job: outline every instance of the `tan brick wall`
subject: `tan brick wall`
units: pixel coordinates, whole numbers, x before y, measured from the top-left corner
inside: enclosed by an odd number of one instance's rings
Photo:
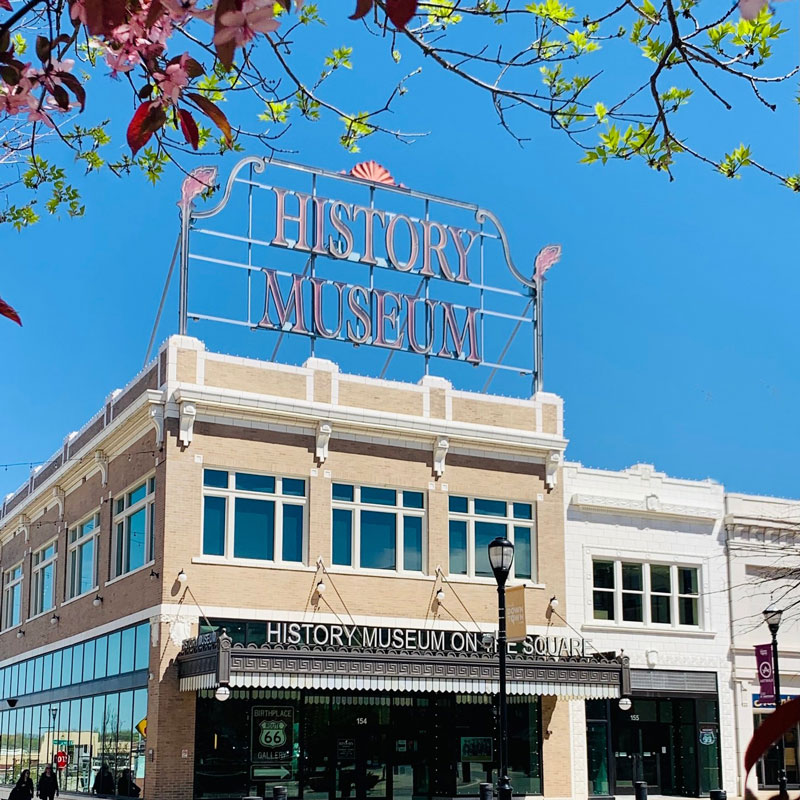
[[[197,382],[197,367],[198,351],[194,350],[178,350],[176,366],[177,380],[193,384]]]
[[[387,412],[422,416],[423,408],[423,397],[421,392],[416,391],[396,389],[382,385],[349,381],[340,377],[338,395],[340,405],[364,408]]]
[[[446,393],[443,389],[431,388],[430,391],[430,398],[429,402],[430,408],[430,414],[431,418],[440,419],[446,419]]]
[[[327,372],[316,371],[314,374],[314,401],[320,403],[324,403],[328,404],[332,402],[332,381],[331,374]]]
[[[306,375],[275,369],[261,368],[247,365],[226,363],[208,357],[205,362],[205,385],[250,392],[302,399],[306,400]]]
[[[545,797],[557,797],[566,798],[572,796],[571,764],[572,766],[569,701],[545,695],[542,699],[542,747],[543,789]]]
[[[457,396],[452,398],[452,420],[526,430],[536,430],[535,410],[528,406],[518,406],[508,403],[494,403],[487,401]]]
[[[543,433],[558,434],[558,407],[552,404],[542,404],[542,429]]]

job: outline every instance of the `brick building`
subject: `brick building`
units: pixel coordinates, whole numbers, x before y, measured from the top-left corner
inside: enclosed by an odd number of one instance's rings
[[[194,338],[171,337],[155,360],[79,431],[1,507],[0,535],[3,587],[0,658],[0,775],[10,782],[24,764],[36,771],[56,751],[69,757],[60,779],[66,792],[126,791],[130,779],[150,798],[239,797],[285,783],[291,796],[315,799],[476,795],[480,781],[496,778],[495,718],[497,594],[486,556],[487,541],[502,533],[515,541],[516,557],[509,585],[523,585],[529,637],[509,655],[510,768],[515,794],[573,797],[573,709],[588,699],[619,698],[629,675],[623,658],[591,655],[560,618],[568,607],[564,563],[563,428],[561,399],[544,392],[522,401],[455,390],[439,377],[405,384],[345,375],[331,362],[313,358],[296,367],[213,354]],[[562,598],[558,614],[553,614],[552,597]]]

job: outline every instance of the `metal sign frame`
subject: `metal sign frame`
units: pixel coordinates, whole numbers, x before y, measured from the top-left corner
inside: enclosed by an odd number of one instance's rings
[[[497,371],[507,371],[530,377],[533,393],[542,390],[542,280],[537,271],[529,278],[514,264],[504,227],[492,212],[475,204],[421,192],[403,186],[380,183],[351,175],[277,159],[251,156],[238,161],[228,176],[221,198],[211,208],[199,209],[194,208],[195,196],[206,187],[198,182],[196,175],[201,171],[215,176],[216,171],[205,167],[195,171],[186,179],[181,203],[179,333],[187,335],[190,319],[264,329],[252,315],[253,273],[270,272],[295,280],[298,273],[283,269],[267,270],[257,263],[255,248],[276,246],[275,242],[257,238],[254,222],[253,204],[258,191],[277,192],[286,188],[259,178],[268,168],[302,174],[309,187],[303,191],[312,198],[312,211],[317,208],[315,197],[323,200],[318,185],[321,179],[330,179],[365,188],[369,203],[363,207],[386,215],[386,225],[398,213],[376,206],[376,197],[392,196],[412,199],[422,204],[423,213],[417,216],[408,215],[407,219],[423,227],[437,224],[431,217],[431,208],[442,207],[471,213],[474,219],[479,268],[478,281],[461,284],[477,292],[479,304],[473,308],[457,303],[434,302],[475,313],[480,360],[478,365],[490,370],[482,391],[487,391]],[[247,313],[237,318],[209,314],[189,307],[190,266],[196,262],[247,271]],[[225,209],[236,187],[245,187],[247,194],[247,224],[241,234],[215,230],[205,224]],[[247,245],[247,261],[218,258],[191,250],[197,237],[221,238]],[[504,288],[487,282],[486,243],[499,241],[506,267],[520,288]],[[499,352],[492,360],[485,360],[486,321],[500,318],[515,326]],[[519,331],[529,325],[531,334],[530,359],[525,363],[508,363],[508,352]],[[426,316],[432,280],[441,281],[443,276],[408,272],[406,277],[419,280],[414,298],[424,299]],[[314,355],[318,334],[311,325],[309,330],[271,329],[278,334],[271,360],[276,359],[286,332],[299,333],[310,337],[310,355]],[[368,266],[370,292],[375,286],[375,270],[392,268],[385,258],[376,258],[374,263],[365,263],[361,254],[355,253],[347,261]],[[310,250],[296,255],[306,260],[301,277],[313,279],[317,273],[317,260],[328,256]],[[512,301],[518,298],[524,305],[520,314],[488,307],[488,298]],[[423,352],[425,375],[430,374],[430,360],[442,354]],[[383,378],[397,349],[391,349],[378,377]],[[382,332],[377,343],[373,338],[363,344],[381,347]],[[398,328],[401,340],[407,320]],[[342,336],[324,338],[351,341]],[[289,241],[288,249],[295,249],[296,242]],[[317,279],[332,284],[329,278]],[[465,322],[463,339],[469,322]]]

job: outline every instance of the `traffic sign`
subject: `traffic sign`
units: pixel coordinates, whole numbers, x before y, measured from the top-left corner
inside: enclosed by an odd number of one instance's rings
[[[61,770],[66,768],[69,762],[69,757],[67,753],[63,751],[58,751],[55,757],[55,761],[57,769]]]

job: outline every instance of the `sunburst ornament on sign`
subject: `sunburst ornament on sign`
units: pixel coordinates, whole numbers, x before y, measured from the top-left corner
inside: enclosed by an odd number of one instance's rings
[[[387,169],[373,160],[369,160],[355,165],[350,171],[349,175],[376,183],[394,186],[398,185],[393,177]]]

